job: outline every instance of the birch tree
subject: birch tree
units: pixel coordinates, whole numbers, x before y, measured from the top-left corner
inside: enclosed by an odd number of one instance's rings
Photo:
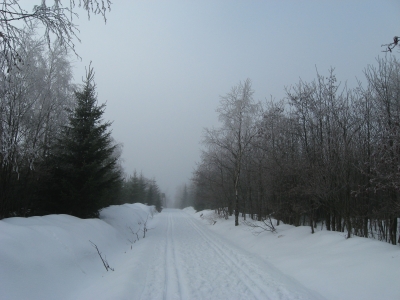
[[[22,194],[25,190],[27,198],[31,198],[32,194],[26,186],[32,174],[38,171],[40,164],[48,153],[48,150],[56,135],[67,119],[65,108],[72,106],[72,70],[66,54],[57,43],[46,51],[45,42],[33,39],[32,35],[28,34],[23,37],[21,45],[24,49],[24,59],[26,63],[19,68],[12,69],[9,73],[0,73],[0,194],[1,210],[0,215],[7,215],[12,211],[16,212],[18,207],[27,207]]]
[[[232,88],[231,91],[220,99],[220,105],[217,110],[219,114],[219,120],[223,125],[217,129],[206,129],[205,144],[213,145],[227,153],[230,163],[231,179],[233,183],[234,194],[235,222],[235,226],[239,226],[239,211],[241,207],[239,201],[239,186],[240,178],[244,156],[248,154],[251,147],[251,142],[257,133],[256,125],[257,113],[259,113],[259,104],[254,102],[253,97],[253,93],[250,78]]]

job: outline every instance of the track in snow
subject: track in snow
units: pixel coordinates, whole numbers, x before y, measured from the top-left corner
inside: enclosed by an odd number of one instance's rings
[[[143,289],[140,295],[140,299],[268,299],[320,299],[319,296],[306,289],[297,282],[281,273],[268,263],[238,248],[226,241],[221,237],[208,230],[207,226],[180,210],[166,209],[157,216],[158,220],[157,227],[151,232],[146,240],[148,251],[144,251],[140,260],[146,262],[146,279],[143,283]]]

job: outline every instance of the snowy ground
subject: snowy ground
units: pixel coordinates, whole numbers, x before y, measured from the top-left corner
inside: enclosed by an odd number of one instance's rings
[[[340,233],[321,231],[311,236],[308,227],[279,226],[277,234],[265,232],[255,237],[245,226],[233,227],[233,220],[216,219],[216,223],[211,225],[212,212],[195,213],[193,209],[177,210],[165,210],[151,218],[152,208],[139,204],[126,204],[121,206],[112,206],[102,211],[100,220],[83,220],[65,215],[53,215],[44,217],[20,218],[11,218],[0,221],[0,299],[255,299],[400,299],[400,289],[398,282],[400,271],[400,247],[359,237],[346,240]],[[89,240],[96,244],[114,271],[106,271],[96,251]],[[144,240],[142,229],[147,218],[148,231]],[[201,213],[210,218],[200,218]]]
[[[213,211],[204,211],[196,213],[192,208],[186,208],[186,212],[203,221],[211,231],[228,239],[237,246],[245,248],[249,252],[272,264],[285,274],[289,274],[308,289],[314,290],[328,299],[400,299],[400,246],[394,246],[380,241],[357,237],[346,239],[347,234],[316,229],[316,234],[311,234],[311,229],[307,226],[296,227],[288,225],[281,225],[277,227],[277,233],[263,232],[255,236],[248,227],[242,226],[235,227],[233,219],[226,220],[218,218]]]

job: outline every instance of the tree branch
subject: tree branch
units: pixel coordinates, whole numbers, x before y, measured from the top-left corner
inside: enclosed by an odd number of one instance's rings
[[[95,244],[91,241],[89,239],[89,241],[92,245],[97,251],[97,252],[101,259],[105,268],[107,272],[110,268],[110,270],[114,271],[114,269],[110,267],[106,259],[106,258],[107,257],[103,258],[101,253],[98,248],[96,244]]]
[[[399,37],[397,36],[395,36],[392,43],[386,44],[381,45],[381,47],[386,47],[386,50],[381,51],[383,52],[392,52],[393,49],[398,45],[399,41]]]

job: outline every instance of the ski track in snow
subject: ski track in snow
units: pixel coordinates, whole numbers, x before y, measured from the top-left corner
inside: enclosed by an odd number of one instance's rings
[[[165,209],[158,217],[158,224],[149,234],[147,249],[141,261],[146,261],[147,273],[139,299],[163,299],[168,300],[183,299],[295,299],[323,299],[319,296],[307,290],[297,282],[281,273],[266,262],[228,243],[220,237],[207,229],[205,225],[184,212],[180,210]],[[126,298],[129,298],[127,290]]]
[[[199,219],[192,209],[178,210],[166,209],[160,214],[153,216],[151,208],[141,204],[127,204],[120,206],[112,206],[101,212],[102,220],[84,220],[65,215],[26,218],[11,218],[0,221],[0,238],[2,246],[0,253],[0,299],[86,300],[91,299],[102,300],[223,299],[324,299],[320,294],[330,299],[400,299],[399,286],[396,281],[399,267],[398,247],[379,242],[361,238],[344,239],[340,233],[321,231],[311,236],[308,227],[297,228],[287,225],[280,227],[281,236],[268,233],[254,238],[246,226],[233,227],[232,220],[219,220],[215,227]],[[106,271],[97,252],[88,241],[96,242],[104,257],[116,271]],[[134,233],[143,228],[143,219],[148,219],[148,232],[145,239]],[[203,212],[212,215],[212,210]],[[385,274],[377,279],[376,274]]]

